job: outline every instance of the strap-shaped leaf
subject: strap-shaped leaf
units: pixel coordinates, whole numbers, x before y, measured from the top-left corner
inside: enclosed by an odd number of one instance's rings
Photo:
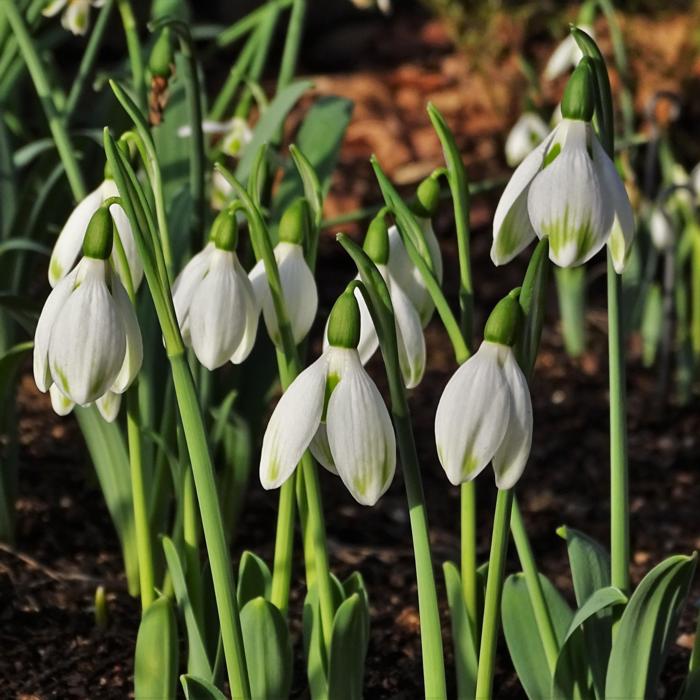
[[[330,653],[328,695],[335,700],[360,700],[362,696],[364,669],[368,640],[366,632],[368,611],[364,602],[358,593],[353,593],[338,609],[334,619]]]
[[[458,695],[459,700],[469,700],[474,697],[476,686],[478,652],[473,630],[468,617],[462,589],[460,573],[453,562],[444,562],[443,567],[448,603],[450,611],[453,644],[455,661]]]
[[[681,555],[672,556],[659,564],[646,575],[631,597],[620,621],[612,647],[607,673],[605,698],[624,698],[632,700],[655,697],[660,674],[671,644],[675,636],[676,629],[696,566],[696,554],[690,557]]]
[[[187,674],[179,677],[185,694],[186,700],[226,700],[226,696],[211,682],[201,678]]]
[[[257,597],[247,602],[242,608],[240,616],[251,690],[251,698],[287,698],[290,692],[292,677],[292,650],[286,622],[282,614],[273,604],[261,597]]]
[[[521,683],[528,697],[532,700],[539,700],[550,697],[552,678],[547,665],[544,661],[546,657],[543,644],[538,632],[537,622],[530,600],[524,575],[519,573],[510,576],[505,582],[501,607],[504,633],[511,658]],[[564,640],[574,615],[569,606],[553,585],[544,575],[539,574],[541,585],[557,639],[560,647]]]
[[[176,694],[176,686],[178,675],[178,646],[176,622],[170,598],[160,597],[145,611],[139,627],[136,644],[134,668],[134,682],[135,700],[151,700],[155,698],[166,700],[174,699]]]
[[[258,597],[269,599],[272,579],[271,573],[266,563],[258,556],[252,552],[248,551],[244,551],[240,559],[237,592],[238,601],[241,608],[248,602]]]
[[[199,623],[195,615],[190,599],[183,568],[176,548],[171,539],[167,537],[163,537],[162,543],[167,564],[179,608],[184,618],[188,640],[188,673],[206,679],[213,679],[212,668],[207,653],[205,643]]]

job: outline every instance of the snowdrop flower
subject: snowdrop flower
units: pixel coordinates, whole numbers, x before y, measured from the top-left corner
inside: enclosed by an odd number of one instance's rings
[[[83,245],[83,256],[75,268],[60,280],[47,299],[40,316],[35,333],[33,368],[35,381],[40,391],[50,391],[53,409],[60,415],[68,414],[75,404],[86,406],[94,402],[106,420],[113,421],[119,410],[119,396],[131,385],[141,366],[143,354],[142,340],[134,309],[118,276],[112,272],[108,259],[112,248],[112,216],[104,206],[95,212],[88,225]]]
[[[392,424],[386,407],[378,390],[363,367],[357,349],[360,332],[359,310],[354,295],[346,291],[338,299],[331,313],[328,333],[330,344],[320,358],[298,375],[277,404],[264,435],[260,466],[261,483],[265,489],[277,488],[290,477],[308,447],[324,466],[339,476],[354,498],[363,505],[373,505],[391,484],[395,472],[396,446]],[[315,442],[325,446],[321,450]]]
[[[484,340],[477,352],[458,369],[449,381],[440,399],[435,418],[435,438],[440,462],[450,482],[455,485],[474,479],[490,461],[493,465],[498,489],[508,489],[514,486],[522,474],[530,452],[533,424],[531,400],[526,380],[514,356],[513,347],[516,341],[521,312],[516,291],[500,301],[490,316],[485,329]]]
[[[220,367],[228,361],[238,364],[244,361],[252,349],[257,332],[258,310],[251,284],[237,257],[235,250],[238,238],[235,207],[220,212],[213,225],[211,239],[205,248],[188,262],[173,285],[173,302],[184,343],[193,349],[200,363],[210,370]]]
[[[308,237],[310,228],[311,216],[308,204],[304,198],[299,198],[288,207],[281,218],[279,229],[279,243],[275,246],[274,253],[277,264],[286,307],[295,343],[299,344],[307,335],[315,319],[318,306],[318,297],[315,279],[304,257],[303,243]],[[269,336],[277,346],[280,342],[280,337],[276,314],[263,261],[261,259],[252,269],[249,276],[258,306],[262,309],[263,316]]]
[[[51,0],[42,11],[43,16],[52,17],[62,11],[61,22],[63,27],[75,35],[84,35],[87,31],[89,27],[89,20],[90,6],[98,8],[104,4],[105,0]]]
[[[520,163],[549,133],[549,128],[542,118],[536,112],[524,112],[512,128],[505,143],[505,154],[508,165],[514,167]]]
[[[562,267],[578,266],[593,257],[606,243],[609,247],[615,269],[619,274],[623,270],[634,236],[634,220],[628,196],[613,163],[597,139],[591,124],[593,112],[592,71],[588,57],[579,64],[569,82],[562,102],[563,120],[539,146],[531,152],[514,172],[499,201],[494,217],[491,257],[496,266],[508,263],[536,237],[549,237],[550,260]]]
[[[215,135],[221,136],[221,149],[223,153],[234,158],[241,158],[244,148],[252,141],[253,133],[245,119],[241,117],[234,117],[226,122],[219,122],[208,120],[202,121],[202,130],[204,134]],[[183,137],[188,137],[192,135],[191,127],[189,124],[178,128],[178,136]]]
[[[350,0],[359,10],[369,10],[377,7],[384,15],[390,14],[392,10],[391,0]]]
[[[407,388],[413,388],[419,384],[425,371],[426,349],[420,318],[415,307],[387,264],[390,257],[389,236],[384,218],[381,213],[370,223],[364,244],[364,250],[376,265],[387,285],[391,299],[395,318],[399,360],[404,382]],[[356,288],[355,295],[360,313],[360,335],[357,349],[361,360],[364,365],[374,354],[380,345],[370,312],[360,291]],[[324,346],[328,346],[329,338],[328,331],[330,324],[329,318]]]
[[[651,238],[654,245],[658,250],[669,250],[673,248],[676,238],[673,223],[669,215],[662,207],[656,206],[651,213],[649,221],[649,229]]]
[[[55,243],[49,263],[49,283],[53,287],[68,274],[75,264],[82,248],[88,224],[95,213],[108,198],[120,196],[114,180],[108,175],[103,182],[77,205],[68,218]],[[120,204],[113,203],[109,208],[126,255],[134,288],[138,288],[143,276],[143,268],[138,253],[130,223],[124,210]],[[113,252],[112,263],[122,279],[124,272],[117,257]]]
[[[570,33],[557,47],[549,59],[544,70],[544,78],[547,80],[552,80],[564,74],[571,69],[576,67],[584,55],[573,37]],[[582,24],[578,27],[592,38],[595,38],[594,30],[590,25]]]
[[[390,226],[389,231],[389,255],[388,266],[393,276],[411,301],[420,316],[422,327],[426,326],[432,316],[434,305],[419,271],[409,257],[396,226]],[[439,198],[439,185],[436,178],[432,176],[425,179],[416,190],[417,200],[414,206],[414,212],[422,229],[435,277],[441,284],[443,277],[443,263],[439,244],[434,232],[431,220],[437,209]]]

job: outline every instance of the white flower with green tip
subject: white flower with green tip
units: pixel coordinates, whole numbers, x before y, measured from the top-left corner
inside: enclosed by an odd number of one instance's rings
[[[62,11],[61,22],[63,27],[75,35],[84,35],[87,31],[89,27],[89,22],[90,6],[97,8],[104,6],[105,0],[51,0],[42,11],[43,16],[52,17]]]
[[[284,299],[295,344],[299,344],[307,335],[315,319],[318,306],[318,294],[315,280],[304,256],[303,242],[308,239],[310,228],[310,212],[306,199],[300,198],[292,203],[283,214],[279,228],[279,242],[274,249]],[[263,260],[259,260],[249,274],[256,300],[262,311],[268,334],[276,345],[280,344],[279,330],[276,313]]]
[[[86,406],[95,402],[106,420],[114,420],[120,407],[114,396],[124,393],[133,381],[141,367],[143,355],[142,340],[134,309],[118,276],[112,272],[108,258],[112,245],[112,220],[109,212],[101,207],[90,221],[83,248],[84,256],[73,270],[57,284],[50,294],[42,310],[35,333],[33,366],[35,381],[40,391],[50,391],[53,409],[60,415],[68,414],[75,404]]]
[[[120,196],[114,179],[106,178],[103,182],[77,205],[68,218],[56,241],[50,258],[48,278],[52,288],[72,270],[80,254],[88,225],[92,217],[107,199]],[[130,223],[124,209],[117,203],[113,203],[109,208],[126,255],[134,288],[138,288],[143,276],[143,268],[138,253]],[[117,256],[113,252],[111,260],[122,280],[124,274]]]
[[[193,349],[198,361],[211,371],[230,361],[237,365],[246,359],[254,345],[258,322],[258,309],[251,284],[235,252],[237,241],[237,225],[234,211],[228,209],[219,214],[212,228],[212,239],[203,250],[189,261],[176,280],[173,286],[173,302],[184,343]]]
[[[536,112],[524,112],[511,129],[505,142],[505,154],[507,163],[512,167],[517,165],[549,134],[549,128],[542,118]]]
[[[461,366],[450,379],[440,399],[435,418],[435,436],[439,460],[450,482],[456,485],[472,480],[492,461],[496,483],[499,489],[511,489],[521,476],[529,456],[533,425],[531,399],[526,379],[517,363],[513,350],[520,310],[517,300],[510,295],[498,304],[485,327],[485,339],[476,353]]]
[[[233,158],[240,158],[243,154],[245,147],[252,141],[253,133],[246,120],[241,117],[233,117],[231,120],[220,122],[205,119],[202,123],[202,132],[207,135],[221,136],[220,146],[223,153]],[[186,138],[191,136],[192,130],[190,125],[184,125],[178,129],[178,135],[182,138]]]
[[[359,340],[359,312],[353,293],[344,292],[332,310],[329,330],[330,344],[319,359],[297,376],[277,404],[264,435],[260,466],[260,479],[264,489],[278,488],[291,476],[305,451],[309,448],[318,460],[331,471],[339,476],[354,498],[363,505],[373,505],[390,486],[395,472],[396,446],[392,423],[382,397],[362,365],[356,348]]]
[[[526,247],[536,237],[549,238],[549,258],[560,267],[571,267],[585,263],[607,244],[617,273],[622,273],[634,238],[634,218],[626,191],[613,163],[599,142],[592,128],[592,70],[587,59],[582,61],[569,82],[563,101],[563,120],[540,145],[531,152],[514,172],[499,201],[494,217],[491,257],[496,266],[507,263]]]

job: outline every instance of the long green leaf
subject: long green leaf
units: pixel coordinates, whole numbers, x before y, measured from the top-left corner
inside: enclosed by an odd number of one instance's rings
[[[176,621],[170,598],[160,597],[146,610],[140,624],[136,644],[134,667],[134,686],[135,700],[175,700],[178,668],[178,646]]]
[[[272,577],[268,566],[262,559],[252,552],[248,551],[244,551],[240,559],[237,592],[238,601],[241,608],[248,602],[258,597],[269,599],[270,595]]]
[[[227,700],[225,695],[215,686],[210,681],[187,674],[179,677],[185,694],[186,700]]]
[[[342,603],[337,611],[334,619],[330,653],[328,690],[329,698],[340,700],[360,700],[362,696],[364,665],[367,648],[364,619],[367,613],[359,594],[355,593]]]
[[[647,574],[633,594],[621,618],[612,647],[606,680],[605,698],[624,698],[634,700],[656,697],[660,674],[671,644],[675,637],[677,626],[696,566],[696,554],[690,557],[681,555],[672,556],[658,565]]]
[[[12,223],[15,217],[17,205],[17,191],[12,149],[2,110],[0,108],[0,239],[9,236]]]

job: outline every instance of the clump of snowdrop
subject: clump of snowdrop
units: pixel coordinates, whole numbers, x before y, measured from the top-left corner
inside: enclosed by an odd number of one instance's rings
[[[391,254],[389,233],[384,217],[381,213],[370,222],[363,248],[386,282],[392,302],[396,326],[399,361],[406,388],[413,388],[419,384],[425,371],[426,355],[426,347],[419,315],[410,298],[394,274],[394,270],[389,264]],[[369,309],[360,291],[356,288],[355,293],[360,312],[360,335],[357,349],[361,360],[364,365],[372,357],[379,347],[379,339]],[[329,342],[329,330],[326,335],[326,346]]]
[[[71,271],[79,256],[90,220],[107,199],[119,196],[118,189],[107,168],[105,178],[101,184],[77,204],[64,225],[56,241],[50,258],[48,276],[52,288]],[[120,204],[115,202],[110,205],[109,210],[114,222],[125,252],[133,285],[137,289],[143,277],[143,268],[139,257],[130,223],[124,210]],[[124,279],[125,271],[121,269],[121,262],[113,253],[112,262],[121,278]]]
[[[315,319],[318,306],[318,297],[315,279],[305,259],[303,244],[309,240],[311,225],[311,212],[307,201],[303,198],[298,198],[285,211],[280,221],[279,230],[279,241],[274,249],[283,294],[295,343],[299,343],[306,337]],[[280,337],[276,314],[264,264],[261,259],[252,269],[249,276],[257,302],[262,311],[264,320],[269,336],[275,344],[280,344]]]
[[[61,23],[64,28],[75,35],[84,35],[87,31],[89,27],[90,11],[91,6],[98,8],[104,5],[105,0],[51,0],[42,11],[43,16],[52,17],[62,12],[61,19]]]
[[[252,349],[256,337],[259,312],[250,282],[236,255],[238,236],[238,225],[236,219],[236,207],[230,207],[219,214],[213,223],[210,242],[187,263],[173,285],[173,301],[183,340],[188,347],[192,347],[199,362],[211,371],[230,361],[237,365],[244,361]]]
[[[548,134],[550,129],[541,117],[536,112],[525,112],[520,117],[509,132],[505,145],[505,154],[508,165],[515,168]]]
[[[526,379],[516,360],[513,349],[517,339],[522,314],[518,300],[519,290],[514,290],[495,307],[486,324],[483,341],[477,352],[458,369],[449,381],[440,399],[435,418],[435,434],[439,460],[451,483],[457,485],[473,479],[491,462],[494,468],[496,484],[500,490],[514,487],[524,470],[531,447],[533,423],[531,399]]]
[[[86,406],[95,402],[106,421],[114,420],[119,410],[120,396],[132,383],[141,367],[143,354],[142,340],[134,309],[119,278],[111,269],[109,260],[113,238],[111,212],[100,206],[90,219],[82,246],[83,256],[71,272],[60,280],[50,294],[40,315],[35,334],[33,365],[35,381],[40,391],[50,390],[53,408],[61,415],[69,413],[75,404]]]
[[[604,245],[608,245],[616,272],[622,273],[634,236],[634,219],[627,193],[614,165],[595,135],[591,122],[594,110],[593,77],[590,61],[587,57],[578,66],[567,86],[562,103],[563,119],[543,142],[529,154],[513,174],[501,197],[494,216],[491,257],[496,266],[507,263],[520,252],[536,237],[549,237],[549,254],[552,261],[562,267],[578,266],[593,257]]]
[[[391,272],[418,312],[424,328],[432,316],[434,305],[419,271],[410,259],[395,225],[389,228],[389,243],[390,247],[388,265]],[[443,263],[439,245],[432,224],[432,218],[437,210],[439,199],[439,185],[437,176],[432,175],[419,184],[416,193],[416,201],[412,207],[421,227],[430,259],[431,266],[437,280],[441,283],[443,276]]]
[[[357,349],[360,338],[360,312],[353,291],[346,291],[337,300],[331,313],[328,329],[329,344],[320,357],[297,377],[283,395],[273,413],[264,435],[260,466],[261,483],[265,489],[277,488],[290,477],[305,451],[310,448],[315,457],[328,469],[339,476],[354,498],[363,505],[373,505],[390,486],[395,472],[396,458],[396,442],[389,414],[378,390],[363,367]]]

